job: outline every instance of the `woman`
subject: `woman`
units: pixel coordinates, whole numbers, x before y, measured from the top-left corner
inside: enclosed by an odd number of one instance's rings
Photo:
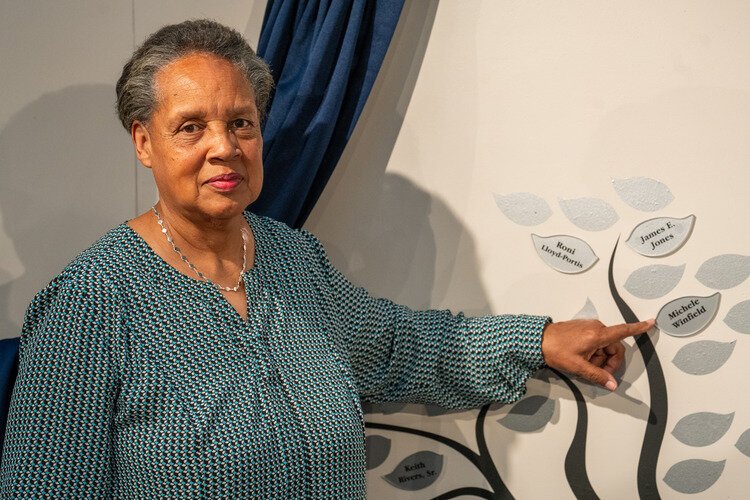
[[[624,350],[619,339],[648,330],[653,322],[606,327],[595,321],[552,323],[540,316],[502,316],[469,318],[444,311],[413,312],[354,287],[330,265],[319,242],[313,236],[243,211],[259,195],[263,177],[260,125],[272,85],[269,70],[237,32],[210,21],[191,21],[159,29],[132,55],[117,85],[118,113],[133,142],[139,161],[153,172],[160,199],[153,209],[115,228],[78,257],[32,301],[23,327],[21,361],[7,429],[0,488],[4,496],[32,497],[313,498],[363,498],[365,491],[365,455],[360,400],[427,402],[456,408],[519,399],[529,376],[545,364],[578,373],[613,390]]]

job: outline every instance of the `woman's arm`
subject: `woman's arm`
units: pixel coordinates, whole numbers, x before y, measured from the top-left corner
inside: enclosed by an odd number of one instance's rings
[[[471,318],[441,310],[414,311],[384,299],[373,298],[363,289],[354,286],[330,264],[320,243],[311,235],[304,233],[314,253],[313,271],[316,276],[334,342],[349,362],[356,386],[362,398],[369,401],[397,401],[431,403],[453,408],[474,407],[495,401],[508,402],[521,398],[525,391],[525,383],[529,376],[544,365],[541,349],[542,332],[549,319],[543,316],[511,315],[477,317]]]
[[[112,478],[112,417],[116,398],[120,363],[117,337],[121,328],[117,297],[105,276],[93,266],[79,265],[66,271],[35,297],[27,313],[22,334],[19,370],[11,401],[0,478],[0,491],[3,497],[42,498],[94,498],[108,496]]]

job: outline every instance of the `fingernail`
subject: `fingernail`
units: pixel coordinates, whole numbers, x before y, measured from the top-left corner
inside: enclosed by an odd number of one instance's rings
[[[606,388],[611,391],[615,391],[617,387],[617,385],[615,381],[609,380],[605,385]]]

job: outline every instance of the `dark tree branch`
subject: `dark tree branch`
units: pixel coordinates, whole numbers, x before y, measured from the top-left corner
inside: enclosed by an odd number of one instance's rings
[[[577,419],[575,433],[565,459],[565,473],[569,484],[576,498],[590,500],[599,499],[593,488],[587,475],[586,462],[586,450],[588,419],[586,402],[581,392],[572,380],[556,369],[551,370],[566,384],[573,394],[577,405]]]
[[[481,488],[471,487],[466,487],[462,488],[455,489],[433,498],[432,500],[445,500],[455,498],[464,495],[472,495],[477,497],[486,499],[491,500],[497,498],[493,493],[487,490]]]
[[[659,455],[665,433],[668,412],[667,389],[662,368],[654,346],[648,334],[642,334],[636,339],[636,344],[643,358],[649,383],[650,399],[650,411],[640,455],[637,472],[637,480],[640,499],[660,499],[656,474]],[[637,316],[618,293],[613,276],[613,265],[618,244],[616,243],[610,260],[608,274],[609,287],[613,298],[621,314],[626,322],[639,322]]]

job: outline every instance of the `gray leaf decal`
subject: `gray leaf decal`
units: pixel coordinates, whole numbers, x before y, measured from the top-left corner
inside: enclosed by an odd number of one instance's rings
[[[572,319],[598,319],[598,313],[594,305],[588,297],[583,307]]]
[[[686,373],[694,375],[703,375],[712,373],[725,364],[731,355],[735,346],[735,341],[724,343],[708,340],[704,340],[691,343],[680,348],[672,361],[675,366]]]
[[[726,414],[722,414],[707,412],[700,412],[688,415],[679,420],[672,432],[673,436],[686,445],[699,447],[709,445],[714,443],[724,436],[730,427],[734,417],[734,413]]]
[[[696,278],[704,285],[710,288],[717,289],[726,289],[734,287],[745,281],[750,275],[750,256],[746,256],[737,254],[723,254],[711,258],[707,260],[701,265],[696,274]]]
[[[544,237],[532,233],[532,240],[535,248],[539,256],[549,266],[558,271],[569,274],[575,274],[583,272],[587,270],[597,262],[598,258],[589,245],[581,239],[566,235],[559,235]]]
[[[424,405],[425,415],[429,417],[440,416],[456,412],[458,411],[456,410],[435,405],[427,404],[429,405]]]
[[[383,436],[377,435],[368,435],[366,438],[366,469],[368,470],[376,468],[384,462],[390,453],[391,445],[391,440]]]
[[[691,494],[698,493],[704,491],[713,485],[721,475],[724,469],[725,464],[725,460],[715,462],[699,459],[689,459],[675,464],[668,470],[664,479],[665,483],[675,490],[682,493]]]
[[[366,402],[362,404],[363,408],[363,413],[368,414],[373,414],[378,413],[386,415],[397,413],[403,411],[406,407],[406,403],[368,403]]]
[[[519,432],[534,432],[540,430],[550,422],[555,410],[555,401],[543,396],[536,395],[525,398],[514,405],[506,416],[499,420],[499,423],[508,429]]]
[[[724,319],[725,323],[736,332],[746,334],[750,334],[750,300],[746,300],[737,304],[730,309]]]
[[[631,233],[626,242],[632,249],[642,255],[650,257],[659,257],[667,255],[676,251],[688,240],[694,226],[695,218],[694,214],[681,219],[664,217],[647,220],[636,226]]]
[[[527,226],[532,226],[540,224],[546,221],[552,214],[551,209],[545,200],[531,193],[519,192],[506,195],[494,194],[495,200],[497,205],[506,217],[516,224]]]
[[[721,294],[718,292],[708,297],[690,296],[682,297],[669,302],[661,308],[656,318],[656,324],[660,330],[670,335],[680,337],[692,335],[701,331],[713,320],[718,310]]]
[[[563,212],[569,220],[579,228],[589,231],[601,231],[610,228],[619,218],[613,207],[603,200],[596,198],[576,198],[578,199],[558,200]]]
[[[617,193],[624,202],[635,209],[647,212],[651,212],[659,210],[665,207],[674,200],[674,196],[666,185],[654,179],[643,177],[633,177],[635,178],[617,179],[613,180],[613,185]]]
[[[746,429],[742,434],[735,445],[738,450],[746,456],[750,457],[750,429]]]
[[[382,476],[392,485],[400,489],[408,491],[414,491],[422,489],[434,483],[442,471],[443,465],[443,456],[430,451],[421,451],[411,455],[400,462],[390,474]]]
[[[651,265],[635,270],[628,278],[624,286],[631,294],[639,298],[646,299],[653,299],[661,297],[670,292],[679,282],[683,275],[686,266]]]

